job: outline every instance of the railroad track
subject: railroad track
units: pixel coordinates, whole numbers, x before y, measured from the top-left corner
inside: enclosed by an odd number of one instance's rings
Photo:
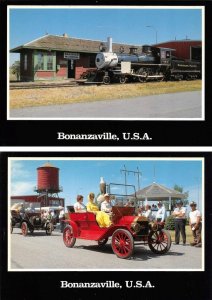
[[[42,84],[19,84],[10,84],[9,89],[10,87],[10,90],[27,89],[39,89],[52,88],[69,87],[73,87],[79,85],[75,82],[70,82],[68,83],[58,83]]]

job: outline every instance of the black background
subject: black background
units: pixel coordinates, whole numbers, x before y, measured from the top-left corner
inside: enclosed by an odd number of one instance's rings
[[[209,200],[212,198],[212,153],[204,152],[191,152],[189,153],[177,152],[172,153],[168,152],[148,152],[120,153],[97,153],[93,152],[87,153],[71,153],[21,152],[17,153],[9,152],[1,153],[0,162],[2,167],[0,171],[0,186],[5,188],[0,190],[0,212],[1,228],[3,228],[1,239],[3,247],[0,247],[1,252],[2,264],[1,277],[2,299],[44,299],[48,298],[59,299],[86,299],[97,296],[100,297],[110,297],[122,299],[128,299],[132,296],[142,299],[188,299],[209,300],[212,296],[212,261],[211,254],[212,246],[211,235],[212,201]],[[205,157],[205,188],[204,186],[205,196],[205,271],[195,272],[181,271],[159,271],[155,272],[133,271],[127,271],[99,272],[95,271],[81,272],[72,271],[62,272],[7,272],[7,210],[8,206],[7,199],[7,158],[10,157],[45,157],[56,157],[120,157],[135,157],[142,160],[142,157],[167,157],[171,159],[173,157]],[[155,287],[154,289],[129,289],[125,288],[119,289],[60,289],[60,280],[66,280],[69,282],[97,282],[109,280],[119,281],[122,285],[125,280],[140,280],[145,281],[150,280]],[[171,266],[164,266],[165,269]],[[151,264],[151,258],[148,263]]]
[[[211,146],[211,141],[210,136],[212,132],[211,102],[212,96],[212,89],[210,88],[212,60],[211,18],[212,12],[212,2],[208,1],[122,1],[121,3],[116,1],[89,1],[89,5],[97,5],[98,7],[109,4],[118,5],[122,4],[127,5],[189,5],[193,6],[204,5],[205,9],[206,29],[205,27],[206,39],[205,51],[206,60],[205,67],[206,75],[205,92],[206,96],[205,101],[205,121],[132,121],[113,121],[105,120],[95,121],[85,120],[80,121],[64,120],[43,121],[39,120],[26,121],[7,121],[6,112],[6,76],[7,78],[6,63],[7,52],[6,45],[7,34],[6,27],[6,12],[7,4],[14,5],[20,4],[60,5],[67,4],[71,5],[88,4],[84,1],[41,1],[41,2],[30,0],[32,1],[2,1],[1,6],[1,13],[0,23],[1,33],[0,48],[1,54],[0,85],[1,94],[0,109],[0,134],[2,146],[14,146],[18,145],[27,146],[90,146],[92,141],[86,140],[81,141],[73,140],[69,141],[65,140],[57,140],[57,132],[62,132],[76,134],[96,134],[106,132],[111,132],[118,135],[123,132],[147,132],[153,139],[146,141],[125,140],[113,141],[101,140],[93,141],[91,145],[102,146],[127,146],[125,145],[137,146]],[[169,133],[166,132],[168,127]],[[107,20],[102,21],[107,22]]]

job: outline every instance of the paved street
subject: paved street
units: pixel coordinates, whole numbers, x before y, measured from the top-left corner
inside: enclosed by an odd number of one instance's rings
[[[126,99],[112,100],[84,103],[56,105],[45,106],[14,109],[10,110],[10,118],[42,118],[46,119],[51,118],[84,118],[82,119],[90,118],[94,119],[105,118],[121,119],[122,118],[134,118],[138,119],[153,118],[175,118],[179,119],[184,118],[202,118],[202,100],[201,91],[194,92],[186,92],[139,97]]]
[[[170,251],[164,255],[157,255],[151,252],[148,246],[140,245],[135,248],[134,255],[131,259],[118,259],[111,249],[110,239],[104,248],[100,248],[95,241],[78,240],[73,248],[68,248],[63,244],[62,235],[60,232],[55,230],[51,236],[46,236],[45,231],[35,231],[33,235],[29,235],[25,237],[21,235],[21,230],[15,227],[12,236],[11,234],[10,253],[11,270],[36,269],[34,270],[45,269],[52,270],[54,269],[59,270],[63,269],[68,270],[93,270],[97,269],[122,270],[126,269],[131,270],[148,270],[152,269],[159,270],[167,269],[172,270],[200,269],[202,265],[202,248],[195,248],[188,245],[185,246],[172,244]]]

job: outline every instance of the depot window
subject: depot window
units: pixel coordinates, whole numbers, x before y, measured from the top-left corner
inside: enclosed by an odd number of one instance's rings
[[[42,53],[38,53],[37,56],[37,69],[40,70],[44,70],[44,54]]]
[[[48,53],[47,56],[47,70],[53,70],[53,54],[52,53]]]
[[[55,67],[55,61],[56,59],[55,52],[46,52],[38,51],[40,52],[35,52],[35,58],[34,56],[35,65],[35,69],[39,71],[54,71]]]

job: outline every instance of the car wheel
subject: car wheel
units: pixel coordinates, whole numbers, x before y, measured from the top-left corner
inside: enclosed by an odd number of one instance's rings
[[[53,226],[50,222],[48,225],[47,223],[46,230],[46,235],[51,235],[53,230],[52,226]]]
[[[118,229],[113,233],[112,238],[112,248],[114,253],[120,258],[126,258],[130,257],[133,253],[134,249],[134,241],[132,236],[130,232],[126,230],[122,229]]]
[[[75,245],[76,239],[73,235],[73,230],[71,226],[69,225],[68,225],[64,228],[63,233],[63,241],[66,247],[72,248]]]
[[[163,229],[159,231],[151,231],[149,236],[148,239],[148,244],[151,251],[157,254],[164,254],[168,252],[171,246],[171,237],[168,231]]]
[[[28,232],[28,226],[26,222],[23,222],[21,226],[22,235],[25,236],[27,236]]]

